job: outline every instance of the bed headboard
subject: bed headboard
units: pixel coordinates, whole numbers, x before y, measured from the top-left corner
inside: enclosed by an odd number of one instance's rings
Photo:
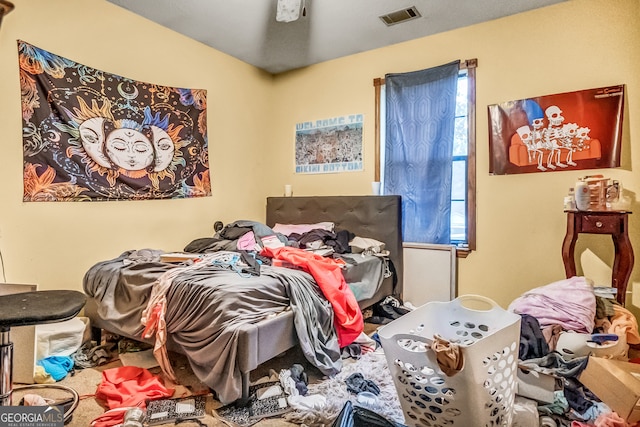
[[[325,196],[303,197],[267,197],[266,224],[272,228],[276,223],[287,224],[301,224],[328,221],[334,222],[337,230],[347,230],[361,237],[369,237],[384,242],[386,249],[390,251],[390,258],[396,270],[397,276],[396,295],[402,297],[402,273],[403,269],[402,246],[401,196]]]

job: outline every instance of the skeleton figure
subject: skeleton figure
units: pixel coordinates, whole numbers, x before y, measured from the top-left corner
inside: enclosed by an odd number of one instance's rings
[[[540,147],[537,146],[533,139],[533,135],[531,130],[528,125],[524,125],[517,129],[517,133],[527,148],[528,158],[530,163],[537,155],[538,166],[537,168],[542,171],[545,171],[546,169],[542,164],[543,157],[543,153]]]
[[[516,110],[518,123],[521,119],[521,110],[525,112],[528,125],[523,125],[516,129],[516,132],[527,149],[528,163],[537,162],[537,169],[541,171],[554,170],[559,167],[564,168],[578,165],[573,159],[573,153],[589,149],[589,127],[581,127],[576,123],[565,123],[563,112],[558,105],[552,105],[543,110],[537,101],[530,99],[522,100],[521,108]],[[546,165],[543,164],[546,157]]]
[[[549,154],[547,158],[547,167],[553,169],[557,166],[565,168],[568,166],[560,162],[560,157],[561,153],[560,148],[562,145],[562,123],[564,119],[562,112],[558,106],[553,105],[544,110],[548,121],[548,125],[545,137],[546,145],[549,150]],[[555,165],[551,164],[555,158]]]
[[[585,143],[590,139],[589,136],[590,128],[586,127],[581,127],[577,129],[576,134],[577,146],[578,150],[583,151],[581,150],[589,149],[589,144]]]
[[[532,121],[533,130],[532,135],[533,141],[538,148],[541,148],[543,145],[545,130],[543,127],[544,126],[544,122],[543,118],[537,118]]]
[[[530,163],[537,155],[537,160],[538,164],[537,168],[543,172],[547,169],[542,165],[544,154],[545,145],[544,136],[544,113],[539,103],[531,99],[527,99],[522,102],[522,107],[527,117],[530,126],[522,126],[518,132],[524,132],[520,135],[522,139],[524,133],[528,132],[527,138],[530,138],[527,144],[529,159]]]
[[[562,148],[568,150],[567,159],[567,165],[574,166],[578,165],[571,160],[574,150],[575,152],[574,139],[577,133],[578,125],[575,123],[568,123],[563,125],[562,132],[563,136],[562,141]]]

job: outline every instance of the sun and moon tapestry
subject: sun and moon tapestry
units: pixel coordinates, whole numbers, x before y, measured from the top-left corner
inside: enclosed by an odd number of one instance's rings
[[[86,66],[44,50],[23,41],[18,41],[23,131],[24,201],[95,201],[169,199],[211,196],[206,118],[206,90],[177,88],[137,81]]]

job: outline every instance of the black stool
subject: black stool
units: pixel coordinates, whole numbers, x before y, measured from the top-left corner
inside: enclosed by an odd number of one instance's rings
[[[13,344],[10,340],[10,329],[14,326],[25,326],[57,322],[69,320],[75,317],[85,305],[86,297],[82,292],[67,290],[54,290],[50,291],[38,291],[12,294],[0,296],[0,406],[7,406],[12,405],[13,382]],[[74,397],[75,403],[72,408],[76,408],[78,396],[75,391],[67,387],[56,385],[50,385],[55,388],[68,390]],[[26,386],[26,388],[34,388],[34,386]]]

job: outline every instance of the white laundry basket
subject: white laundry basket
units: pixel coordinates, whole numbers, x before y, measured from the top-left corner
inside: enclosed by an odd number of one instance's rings
[[[450,426],[470,427],[491,426],[508,426],[512,424],[514,400],[517,387],[517,367],[520,333],[520,316],[501,308],[493,301],[485,297],[474,295],[466,295],[449,302],[430,302],[382,327],[378,332],[405,417],[405,424],[411,427]],[[431,344],[435,335],[458,344],[464,361],[463,368],[452,376],[447,376],[440,368]]]

